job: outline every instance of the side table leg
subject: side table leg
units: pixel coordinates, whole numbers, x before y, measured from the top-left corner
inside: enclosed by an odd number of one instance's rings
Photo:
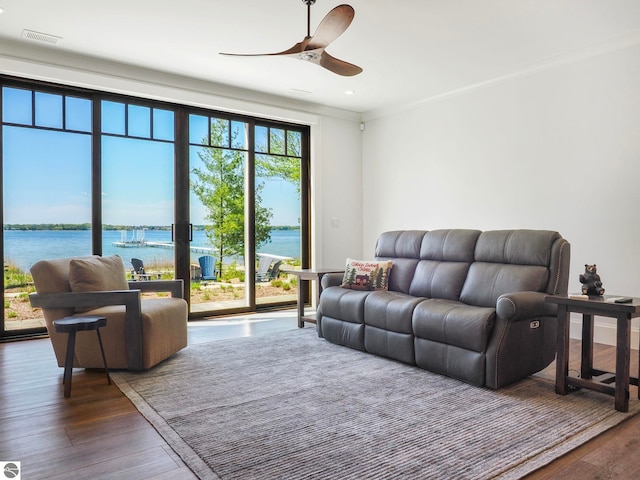
[[[628,412],[629,404],[630,363],[630,346],[631,318],[624,314],[617,317],[617,334],[616,357],[615,399],[615,409],[622,412]]]
[[[582,347],[581,370],[581,377],[585,379],[591,379],[593,374],[593,343],[594,335],[593,331],[594,323],[594,316],[590,314],[583,314],[582,333]]]
[[[298,311],[298,325],[299,329],[304,327],[304,323],[303,319],[305,311],[304,298],[304,292],[305,282],[299,276],[298,287],[297,309]]]
[[[569,315],[566,305],[558,305],[557,322],[557,345],[556,368],[556,385],[555,389],[557,394],[564,395],[568,394],[568,386],[567,381],[569,358]]]
[[[96,331],[98,338],[102,357],[109,386],[111,382],[108,368],[106,358],[100,332],[98,327]]]
[[[65,362],[63,379],[64,391],[64,397],[69,399],[71,389],[72,377],[72,373],[74,361],[74,355],[76,332],[71,330],[68,334],[68,338],[66,356]]]

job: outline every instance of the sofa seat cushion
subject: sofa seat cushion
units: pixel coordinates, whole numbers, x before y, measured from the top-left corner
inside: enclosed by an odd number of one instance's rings
[[[409,334],[413,334],[412,325],[412,320],[413,312],[416,306],[425,299],[398,292],[390,291],[380,291],[371,293],[366,299],[364,306],[364,318],[365,324],[383,329],[389,331]]]
[[[336,286],[323,289],[320,301],[320,308],[322,315],[347,322],[364,324],[364,307],[365,299],[374,292],[347,289]]]
[[[485,352],[495,320],[495,308],[479,307],[464,304],[460,302],[436,299],[429,299],[423,301],[416,306],[413,314],[412,323],[414,335],[420,338],[477,352]]]

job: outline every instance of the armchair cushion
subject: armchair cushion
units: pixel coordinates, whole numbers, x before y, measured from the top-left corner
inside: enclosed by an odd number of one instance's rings
[[[188,314],[186,302],[182,299],[167,297],[165,298],[141,299],[141,327],[143,336],[141,356],[141,368],[146,369],[150,368],[187,345],[187,336],[186,319]],[[129,369],[127,354],[127,339],[126,311],[124,305],[112,305],[95,308],[81,315],[99,315],[108,317],[107,326],[101,329],[104,347],[110,369]],[[85,368],[101,368],[102,361],[96,335],[85,335],[80,342],[81,331],[78,335],[78,340],[75,350],[75,359],[76,365],[81,365]]]
[[[72,292],[102,291],[115,290],[124,290],[129,289],[123,262],[120,256],[115,255],[108,257],[99,257],[75,258],[69,261],[69,281]]]
[[[107,257],[97,257],[76,258],[69,261],[69,282],[71,290],[73,293],[84,292],[121,290],[129,289],[123,262],[120,256],[115,255]],[[86,312],[89,308],[76,308],[76,312]]]

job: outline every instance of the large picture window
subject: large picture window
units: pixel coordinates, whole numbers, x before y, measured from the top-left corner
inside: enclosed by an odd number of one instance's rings
[[[267,306],[293,305],[298,287],[290,270],[308,267],[309,251],[308,181],[309,161],[309,127],[200,109],[0,76],[2,116],[0,161],[3,185],[2,204],[3,235],[0,244],[4,266],[3,288],[4,296],[1,336],[27,335],[45,331],[41,313],[30,306],[27,295],[34,290],[28,269],[39,259],[96,254],[122,256],[130,281],[140,277],[140,261],[147,278],[183,278],[190,301],[192,318],[215,314],[252,311]]]

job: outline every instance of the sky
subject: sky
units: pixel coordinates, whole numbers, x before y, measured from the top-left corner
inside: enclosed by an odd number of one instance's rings
[[[2,116],[5,122],[30,125],[34,115],[36,125],[53,129],[47,130],[9,126],[3,126],[3,161],[4,223],[90,223],[91,179],[91,103],[86,99],[67,97],[64,103],[61,95],[37,94],[33,110],[30,91],[4,87]],[[157,139],[161,141],[104,136],[102,144],[103,194],[103,223],[130,225],[172,225],[174,195],[173,158],[173,115],[170,111],[137,107],[130,108],[128,118],[123,104],[103,101],[103,133],[125,134],[125,117],[130,134]],[[298,225],[300,216],[299,197],[294,186],[282,180],[266,180],[263,195],[264,204],[273,211],[272,225]],[[192,193],[190,197],[192,224],[205,224],[206,209]],[[191,148],[190,171],[199,161],[195,148]],[[64,123],[66,127],[80,132],[60,131]]]

